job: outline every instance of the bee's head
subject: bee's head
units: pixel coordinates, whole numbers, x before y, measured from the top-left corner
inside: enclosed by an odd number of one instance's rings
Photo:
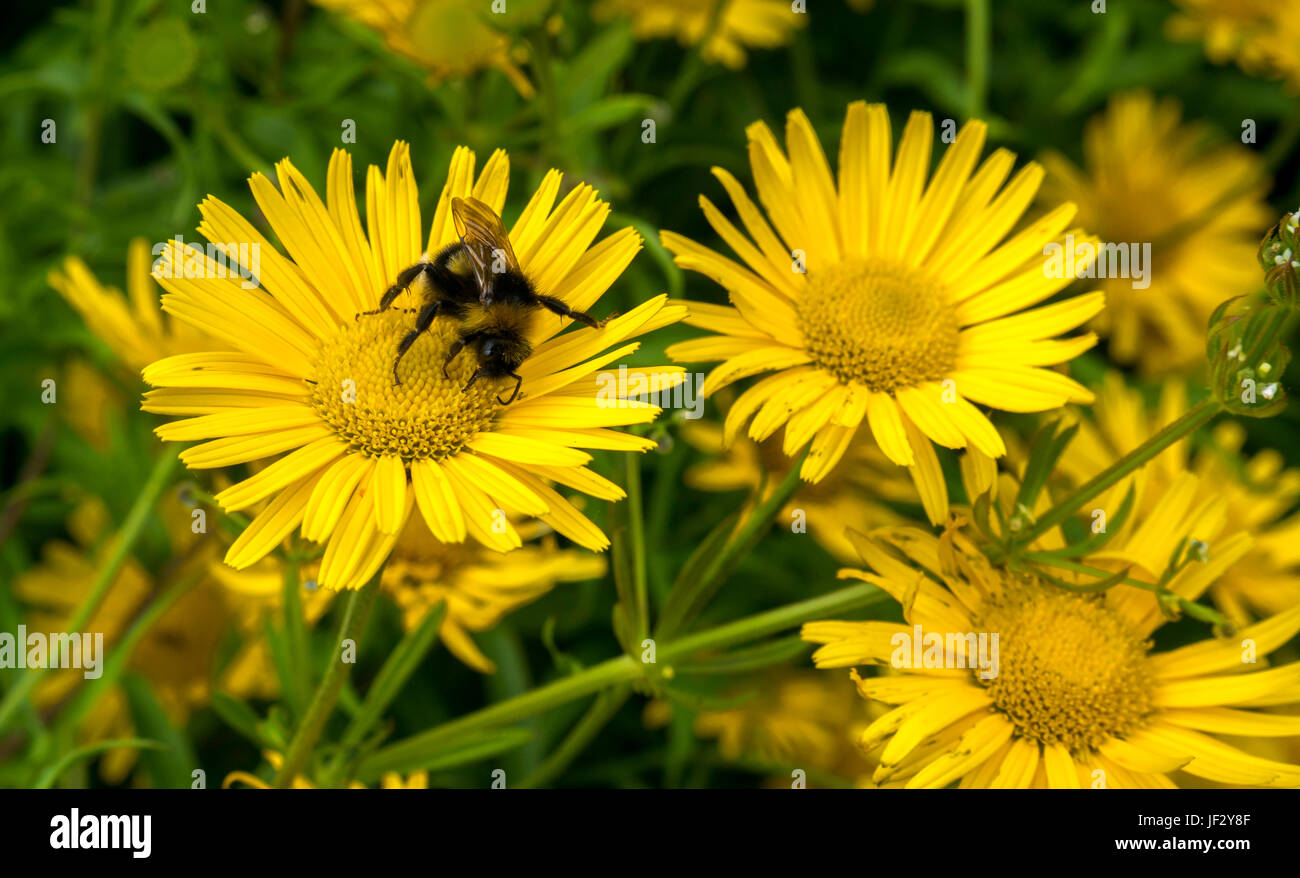
[[[485,337],[479,344],[480,367],[486,376],[499,377],[507,375],[515,371],[528,355],[527,343],[520,338],[501,335]]]

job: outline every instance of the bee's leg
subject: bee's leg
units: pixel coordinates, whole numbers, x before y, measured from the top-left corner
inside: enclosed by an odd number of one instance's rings
[[[448,366],[463,349],[466,344],[462,341],[457,341],[452,344],[444,361],[443,368],[444,377],[450,379],[447,369]]]
[[[467,384],[462,388],[462,392],[468,391],[484,373],[480,368],[471,377]]]
[[[537,303],[546,308],[557,315],[575,320],[591,328],[598,328],[603,324],[584,312],[573,310],[564,302],[560,299],[538,294],[536,298]]]
[[[387,310],[401,293],[405,290],[425,271],[429,269],[429,263],[420,262],[404,270],[398,275],[396,283],[388,288],[382,296],[378,309],[358,313],[355,317],[378,314]]]
[[[440,304],[438,300],[424,306],[417,315],[416,327],[405,336],[399,344],[396,358],[393,365],[394,386],[402,384],[397,373],[398,365],[403,356],[421,334],[427,331],[437,314]]]
[[[451,378],[447,371],[447,367],[466,346],[474,342],[479,337],[480,333],[476,332],[470,332],[460,338],[450,346],[448,353],[444,361],[443,368],[444,378]]]
[[[519,395],[522,384],[522,377],[513,372],[508,374],[508,377],[512,377],[516,379],[516,384],[514,391],[508,399],[503,401],[498,394],[497,401],[504,406],[511,404]]]

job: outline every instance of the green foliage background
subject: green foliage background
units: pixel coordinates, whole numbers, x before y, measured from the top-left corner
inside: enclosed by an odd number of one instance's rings
[[[527,101],[496,71],[428,88],[424,71],[388,52],[374,33],[300,1],[209,0],[206,14],[192,14],[188,0],[90,0],[80,3],[26,2],[10,5],[0,45],[0,351],[0,476],[4,505],[25,504],[0,548],[0,630],[12,631],[23,615],[7,584],[36,560],[45,541],[60,537],[79,491],[101,496],[119,522],[148,474],[157,445],[150,432],[157,419],[132,409],[110,412],[112,445],[107,456],[91,450],[41,402],[40,384],[74,354],[86,354],[111,374],[112,356],[45,281],[68,254],[82,255],[101,282],[122,286],[128,239],[196,238],[197,201],[212,192],[249,217],[259,216],[244,180],[286,155],[323,191],[326,164],[346,118],[356,121],[355,168],[384,163],[394,139],[409,140],[427,217],[455,146],[467,143],[484,159],[497,146],[509,150],[512,168],[510,216],[550,166],[595,185],[616,211],[607,229],[634,224],[647,246],[601,308],[621,311],[658,293],[721,302],[720,290],[698,275],[680,273],[657,243],[656,229],[670,229],[718,246],[696,203],[700,192],[719,200],[710,165],[722,165],[749,184],[743,128],[758,118],[780,131],[789,108],[804,108],[833,159],[846,104],[857,99],[887,102],[897,130],[914,107],[962,121],[982,103],[993,141],[1027,160],[1050,146],[1079,161],[1081,130],[1112,92],[1139,86],[1181,99],[1187,117],[1204,119],[1227,139],[1238,138],[1244,117],[1257,120],[1260,152],[1286,148],[1284,120],[1296,117],[1296,100],[1274,84],[1205,61],[1200,44],[1172,44],[1163,33],[1172,5],[1164,0],[1110,0],[1106,14],[1096,15],[1085,0],[993,0],[986,96],[972,96],[966,3],[887,0],[860,14],[838,0],[809,0],[809,22],[786,48],[754,52],[742,72],[705,64],[673,41],[635,42],[624,23],[594,24],[583,1],[556,0],[565,27],[553,41],[554,103]],[[607,580],[563,586],[477,639],[502,670],[489,678],[467,670],[439,647],[429,656],[393,706],[394,737],[409,735],[619,653],[609,625],[615,590]],[[754,785],[762,774],[718,760],[712,744],[693,737],[686,708],[662,732],[644,729],[641,697],[632,697],[557,785]],[[686,557],[742,497],[692,492],[679,477],[698,454],[680,441],[643,461],[650,590],[657,606]],[[138,679],[128,685],[140,727],[173,744],[169,757],[146,757],[140,783],[188,785],[188,764],[203,766],[212,779],[257,766],[260,748],[245,731],[269,706],[224,704],[197,713],[186,729],[170,729]],[[836,563],[810,541],[775,528],[736,570],[701,624],[729,620],[834,589]],[[533,771],[586,705],[581,699],[529,721],[533,739],[490,762],[518,778]],[[395,612],[382,600],[350,685],[362,691],[400,635]],[[25,785],[60,756],[0,735],[0,785]],[[1250,422],[1251,447],[1271,446],[1300,464],[1293,409],[1271,421]],[[1295,161],[1279,161],[1272,201],[1280,212],[1300,201]],[[436,784],[486,786],[489,760],[437,773]],[[166,560],[162,524],[154,521],[135,553],[151,570]],[[695,332],[679,325],[647,338],[638,360],[663,363],[663,347]],[[50,455],[35,483],[15,492],[21,469],[46,446]],[[315,666],[333,646],[333,617],[314,631]],[[69,767],[61,783],[97,784],[92,762]],[[1082,379],[1100,375],[1105,348],[1074,364]],[[595,468],[622,483],[624,462],[603,456]],[[657,119],[657,143],[641,142],[641,119]],[[707,694],[685,684],[673,696],[680,706]],[[57,143],[41,142],[44,119],[57,122]],[[520,20],[520,33],[536,36],[536,26]],[[13,672],[0,672],[0,689],[11,685]],[[141,388],[122,385],[127,400]]]

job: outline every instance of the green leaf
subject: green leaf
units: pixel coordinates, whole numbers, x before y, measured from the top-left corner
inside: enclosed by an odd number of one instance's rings
[[[302,585],[299,576],[299,566],[295,561],[284,564],[282,590],[282,608],[285,657],[288,663],[287,672],[294,680],[297,691],[304,692],[311,688],[312,674],[310,664],[309,640],[306,628],[301,596]]]
[[[445,603],[440,603],[427,612],[419,625],[407,633],[382,666],[367,692],[360,709],[349,725],[342,739],[343,746],[356,746],[399,693],[407,681],[435,644],[446,609]]]
[[[629,27],[622,21],[617,21],[589,41],[578,55],[574,57],[560,77],[562,87],[568,98],[568,105],[571,111],[577,111],[589,105],[605,91],[607,83],[615,72],[623,67],[631,53],[634,43]]]
[[[471,738],[458,740],[442,744],[428,752],[412,751],[405,754],[402,761],[386,766],[386,770],[404,773],[420,770],[436,771],[449,769],[488,758],[520,747],[532,740],[535,732],[529,729],[513,727],[476,733]],[[375,778],[361,777],[362,782],[369,782]]]
[[[689,689],[680,684],[664,688],[664,694],[670,701],[696,712],[704,710],[717,711],[732,710],[751,702],[758,697],[760,690],[757,686],[737,691],[733,690],[730,694],[722,695]]]
[[[1050,574],[1040,568],[1034,567],[1034,573],[1054,585],[1070,592],[1084,594],[1105,591],[1127,579],[1133,565],[1127,565],[1119,571],[1113,574],[1100,577],[1087,584],[1071,583]],[[1032,556],[1026,556],[1026,560],[1032,560]]]
[[[561,134],[565,136],[598,132],[625,123],[634,118],[646,118],[657,102],[656,98],[650,95],[628,95],[624,94],[605,98],[567,117],[561,125]]]
[[[555,641],[555,631],[557,624],[557,617],[553,615],[547,617],[541,629],[541,640],[550,655],[555,667],[567,674],[579,673],[584,667],[583,662],[578,658],[559,649]]]
[[[135,621],[125,636],[109,650],[106,658],[102,659],[102,669],[99,677],[87,680],[59,712],[55,725],[56,733],[61,734],[77,727],[83,718],[101,697],[105,696],[127,672],[131,656],[136,644],[141,640],[160,616],[195,584],[197,577],[192,577],[186,581],[173,586],[165,593],[153,601]]]
[[[1131,485],[1118,511],[1106,524],[1106,528],[1102,532],[1093,534],[1081,542],[1056,550],[1032,553],[1034,557],[1067,559],[1083,557],[1098,551],[1106,545],[1112,537],[1122,529],[1132,511],[1135,498],[1135,486]]]
[[[1045,424],[1036,432],[1031,444],[1029,458],[1015,503],[1015,510],[1032,510],[1057,461],[1078,431],[1078,423],[1058,432],[1062,422],[1058,419]]]
[[[504,623],[480,634],[480,643],[485,655],[496,665],[496,673],[483,677],[485,694],[490,702],[499,703],[526,693],[532,689],[533,680],[521,638],[509,623]],[[538,739],[542,721],[536,716],[522,722],[521,726],[537,735],[533,741],[509,754],[500,765],[513,777],[532,775],[543,755],[542,742]]]
[[[283,700],[296,716],[306,711],[306,694],[299,684],[299,678],[294,674],[287,643],[282,631],[275,626],[269,616],[263,623],[263,631],[279,679]]]
[[[164,749],[165,745],[153,740],[138,738],[120,738],[95,743],[74,749],[44,770],[33,785],[33,789],[50,789],[62,774],[75,763],[109,750],[121,748],[150,749]]]
[[[914,86],[931,98],[938,107],[959,118],[964,116],[967,108],[967,90],[964,80],[950,59],[931,51],[913,50],[900,52],[882,60],[879,66],[879,75],[884,83]]]
[[[723,551],[735,530],[741,513],[737,512],[727,516],[708,534],[686,561],[675,579],[667,600],[662,608],[659,620],[660,631],[669,629],[669,625],[684,621],[687,617],[695,596],[693,585],[699,583],[709,567]]]
[[[274,749],[273,744],[262,733],[262,720],[248,704],[221,692],[214,692],[211,701],[214,712],[230,727],[260,747]]]
[[[695,674],[708,675],[744,673],[765,668],[790,661],[811,650],[813,645],[802,640],[801,636],[797,634],[751,647],[733,651],[722,656],[676,665],[675,669],[678,674]]]
[[[148,750],[142,753],[142,762],[156,785],[163,788],[186,789],[191,786],[193,771],[198,765],[186,737],[173,726],[165,711],[153,695],[149,682],[138,675],[129,675],[123,681],[122,686],[126,693],[133,721],[142,733],[161,744],[161,748]]]

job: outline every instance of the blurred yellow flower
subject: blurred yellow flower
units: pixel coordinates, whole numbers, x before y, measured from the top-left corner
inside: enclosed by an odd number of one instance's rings
[[[150,245],[144,238],[131,240],[127,255],[126,296],[118,288],[102,286],[82,260],[74,256],[66,259],[62,269],[49,272],[48,281],[79,314],[92,332],[138,379],[140,370],[149,363],[169,356],[211,349],[212,340],[188,323],[163,313],[160,303],[161,290],[151,275],[152,262]]]
[[[184,724],[192,708],[208,702],[219,647],[230,617],[221,592],[205,577],[192,586],[156,619],[133,648],[127,668],[143,676],[173,724]],[[110,531],[107,511],[97,497],[82,502],[69,518],[68,529],[75,542],[53,541],[44,547],[42,561],[14,577],[13,593],[30,607],[25,623],[29,631],[62,632],[94,584]],[[137,560],[128,557],[83,631],[103,635],[103,650],[110,651],[120,642],[136,618],[157,595],[158,583]],[[124,690],[114,685],[95,702],[77,730],[83,743],[136,736]],[[60,669],[47,672],[36,685],[32,698],[39,708],[52,710],[86,682],[83,668]],[[139,752],[128,747],[106,751],[100,760],[100,774],[107,783],[120,783],[134,766]],[[200,573],[207,561],[200,552],[174,573],[173,580]],[[164,500],[164,517],[185,518],[178,500]]]
[[[1167,22],[1167,30],[1174,39],[1204,41],[1206,55],[1217,65],[1234,59],[1247,73],[1264,77],[1285,79],[1291,92],[1300,92],[1300,18],[1294,5],[1283,0],[1174,0],[1180,10]]]
[[[734,708],[700,711],[694,724],[697,736],[716,739],[721,756],[732,761],[756,760],[767,765],[827,773],[861,785],[868,785],[871,765],[854,743],[869,723],[868,708],[845,680],[813,671],[783,669],[762,675],[757,696]],[[773,785],[790,786],[791,778],[782,775],[772,781]]]
[[[342,14],[357,21],[381,35],[390,50],[413,61],[430,71],[431,85],[436,85],[445,79],[464,77],[489,67],[501,71],[525,99],[534,94],[533,86],[512,59],[511,38],[490,23],[489,3],[473,4],[458,0],[311,0],[319,6]]]
[[[73,357],[64,364],[58,386],[59,400],[67,404],[58,406],[58,412],[83,439],[101,453],[109,450],[111,441],[109,425],[110,413],[120,410],[124,404],[123,394],[118,386],[82,357]],[[132,376],[133,382],[138,379],[138,374]]]
[[[435,538],[421,518],[413,517],[399,538],[381,575],[381,588],[391,595],[401,612],[405,629],[411,630],[437,605],[445,602],[446,610],[439,632],[440,639],[455,656],[469,666],[483,673],[495,673],[496,666],[476,645],[468,633],[489,630],[510,613],[546,594],[557,584],[603,577],[606,567],[605,559],[582,551],[557,549],[552,537],[528,544],[510,553],[495,552],[477,543],[446,543]]]
[[[791,528],[798,517],[812,537],[837,560],[852,564],[858,557],[845,532],[848,521],[870,528],[903,522],[903,518],[884,501],[918,505],[919,498],[911,480],[873,445],[861,442],[850,448],[842,459],[821,482],[803,485],[780,513],[782,523]],[[780,431],[757,442],[742,436],[724,448],[722,424],[705,420],[681,422],[678,433],[687,443],[715,457],[688,467],[684,475],[685,484],[702,491],[755,491],[767,478],[760,503],[774,492],[794,463],[782,453],[782,437]]]
[[[642,40],[674,37],[684,46],[698,45],[708,36],[700,51],[704,59],[734,69],[743,68],[747,61],[747,48],[774,48],[788,43],[794,30],[804,26],[806,16],[794,11],[789,0],[601,0],[594,9],[596,18],[629,17],[635,37]]]
[[[1146,374],[1182,371],[1203,361],[1208,317],[1225,300],[1263,287],[1256,255],[1260,238],[1273,219],[1273,212],[1262,199],[1268,187],[1261,159],[1238,143],[1206,148],[1207,129],[1199,125],[1180,123],[1181,109],[1174,99],[1156,100],[1150,93],[1139,91],[1113,97],[1106,112],[1088,122],[1083,148],[1085,166],[1082,170],[1054,151],[1041,157],[1049,176],[1041,194],[1048,205],[1067,198],[1079,204],[1079,220],[1103,240],[1139,255],[1150,245],[1142,279],[1129,264],[1127,277],[1110,277],[1103,281],[1107,306],[1093,324],[1109,341],[1109,355],[1121,364],[1137,363]]]
[[[775,231],[729,171],[714,167],[748,234],[742,233],[704,196],[699,201],[712,227],[739,257],[738,262],[674,232],[663,231],[660,238],[679,266],[705,275],[727,289],[732,306],[693,303],[686,322],[717,334],[672,345],[667,354],[681,362],[721,361],[700,388],[705,397],[738,380],[773,372],[740,395],[724,423],[724,442],[730,443],[748,421],[753,439],[784,423],[783,452],[789,457],[811,443],[799,475],[812,483],[826,478],[866,425],[886,458],[911,470],[929,520],[936,525],[947,516],[948,494],[934,444],[1000,456],[1006,448],[982,407],[1033,413],[1093,399],[1089,390],[1049,367],[1067,362],[1096,343],[1093,334],[1061,337],[1102,311],[1102,293],[1089,293],[1037,308],[1073,281],[1077,262],[1063,263],[1057,277],[1044,269],[1044,249],[1065,234],[1076,208],[1065,203],[1008,238],[1041,182],[1042,169],[1030,163],[1003,188],[1015,156],[999,149],[976,169],[987,131],[983,122],[970,122],[958,133],[927,185],[934,128],[929,113],[912,113],[891,166],[892,139],[886,107],[857,102],[849,106],[840,148],[838,184],[807,116],[799,109],[788,114],[785,152],[762,121],[748,127],[749,154],[758,193]]]

